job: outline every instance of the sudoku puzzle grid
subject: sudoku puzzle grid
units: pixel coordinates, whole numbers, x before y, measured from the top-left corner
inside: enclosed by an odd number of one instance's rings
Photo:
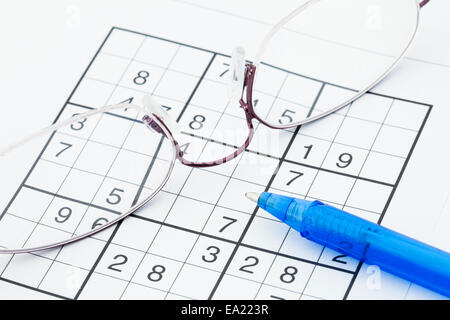
[[[168,184],[149,205],[105,232],[72,245],[48,252],[0,257],[0,282],[7,282],[59,298],[76,299],[346,299],[361,267],[359,262],[308,241],[243,198],[245,191],[268,191],[310,199],[318,199],[375,222],[381,223],[431,110],[431,106],[411,101],[369,93],[348,107],[317,122],[294,130],[275,131],[258,124],[254,141],[243,155],[231,162],[214,168],[193,169],[177,163]],[[223,118],[205,103],[218,89],[226,91],[224,80],[229,57],[223,54],[119,28],[113,28],[89,65],[58,117],[63,119],[90,109],[131,99],[139,101],[144,94],[153,94],[179,122],[182,129],[201,138],[204,143],[213,145],[222,142],[212,140],[214,130]],[[0,218],[21,220],[21,210],[31,203],[38,216],[63,208],[87,207],[89,203],[79,197],[92,198],[93,194],[59,194],[69,171],[78,173],[88,186],[92,174],[72,165],[81,158],[88,162],[95,154],[93,148],[80,148],[68,163],[55,163],[46,159],[46,153],[58,139],[54,134],[47,143],[27,176]],[[340,95],[348,93],[346,88],[310,79],[265,64],[266,71],[273,75],[272,82],[254,95],[266,111],[267,120],[290,121],[284,112],[292,102],[305,105],[311,115]],[[102,136],[104,130],[121,129],[117,123],[102,125],[101,120],[88,136],[80,129],[78,139],[89,140],[92,135]],[[129,205],[139,197],[143,176],[136,181],[125,181]],[[186,126],[199,114],[206,124],[195,131]],[[97,203],[95,207],[98,217],[111,215],[108,206]],[[270,136],[276,136],[278,148],[266,148],[263,140]],[[125,125],[131,121],[119,116],[116,120]],[[100,167],[106,177],[109,171]],[[138,76],[147,81],[134,81]]]

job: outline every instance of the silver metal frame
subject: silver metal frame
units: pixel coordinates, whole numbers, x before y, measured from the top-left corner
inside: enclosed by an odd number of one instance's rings
[[[41,251],[55,248],[70,244],[86,238],[98,233],[108,228],[124,219],[144,206],[157,195],[166,184],[173,170],[177,157],[177,149],[170,132],[157,116],[153,115],[152,119],[158,124],[161,129],[163,134],[169,139],[172,145],[173,154],[169,169],[160,186],[154,190],[151,194],[142,201],[129,209],[127,212],[121,215],[116,219],[109,222],[87,233],[62,241],[46,245],[31,248],[13,249],[1,249],[0,254],[20,254]],[[117,109],[124,108],[124,105],[114,105],[92,110],[62,122],[54,125],[31,136],[17,144],[13,147],[15,148],[35,138],[54,131],[62,127],[94,115]],[[145,112],[145,109],[139,106],[126,104],[126,107]],[[14,148],[9,148],[10,150]]]
[[[102,226],[87,233],[62,241],[47,245],[23,249],[0,249],[0,254],[20,254],[46,250],[55,248],[72,243],[91,236],[108,228],[124,219],[144,206],[156,196],[166,184],[173,170],[176,161],[181,155],[179,147],[171,132],[157,114],[151,114],[151,120],[154,124],[153,129],[155,129],[169,140],[172,144],[173,154],[169,169],[160,186],[142,201],[114,220],[109,222]],[[420,1],[415,0],[417,7],[417,20],[414,32],[410,40],[400,56],[394,62],[382,75],[366,88],[350,99],[334,108],[315,116],[293,124],[285,125],[273,125],[261,119],[255,112],[254,116],[262,123],[272,128],[281,129],[286,129],[313,122],[333,113],[346,106],[358,99],[380,82],[395,68],[404,56],[410,47],[417,33],[420,17],[420,9],[421,5]],[[9,147],[0,151],[1,156],[35,138],[52,132],[64,126],[81,120],[88,117],[124,107],[123,105],[114,105],[92,110],[55,124],[28,137]],[[268,42],[275,33],[293,18],[308,8],[308,7],[322,0],[310,0],[298,8],[283,19],[273,28],[269,32],[260,46],[260,51],[254,61],[257,67],[260,59]],[[126,107],[136,109],[147,114],[147,109],[140,106],[127,104]],[[193,164],[193,166],[200,167],[204,165],[216,165],[227,161],[228,158],[224,158],[222,162],[207,164]],[[252,128],[250,128],[250,134],[252,135]],[[234,154],[230,159],[235,158]]]
[[[339,105],[318,115],[308,118],[298,122],[285,125],[274,124],[267,122],[259,116],[255,109],[255,114],[260,122],[272,128],[281,129],[287,129],[310,123],[316,121],[329,115],[345,107],[361,97],[382,81],[401,61],[411,46],[416,36],[420,20],[420,2],[417,0],[410,0],[416,2],[417,14],[416,25],[411,38],[403,51],[388,69],[372,83],[350,99]],[[311,6],[322,0],[310,0],[283,19],[270,30],[260,47],[260,51],[255,58],[255,65],[258,67],[260,59],[266,47],[265,42],[270,41],[273,35],[295,17]]]

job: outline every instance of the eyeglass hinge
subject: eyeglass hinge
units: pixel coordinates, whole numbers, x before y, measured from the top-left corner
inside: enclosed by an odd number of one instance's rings
[[[167,136],[161,128],[159,124],[153,120],[151,116],[145,115],[142,120],[146,125],[147,127],[156,132],[165,136]]]

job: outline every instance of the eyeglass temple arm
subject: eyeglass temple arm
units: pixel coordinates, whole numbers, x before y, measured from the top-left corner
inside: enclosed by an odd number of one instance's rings
[[[0,149],[0,157],[5,155],[10,152],[18,148],[35,139],[58,130],[64,127],[76,122],[95,115],[119,109],[124,108],[124,104],[119,104],[113,105],[106,106],[88,111],[74,116],[70,118],[53,124],[45,128],[35,132],[25,137],[6,147]],[[148,110],[141,106],[129,104],[126,104],[126,107],[145,113]]]
[[[424,0],[419,3],[420,7],[421,8],[425,6],[426,4],[430,2],[430,0]]]

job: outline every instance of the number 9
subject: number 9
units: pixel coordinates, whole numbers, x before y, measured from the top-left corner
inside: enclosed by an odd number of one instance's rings
[[[353,157],[351,154],[347,153],[344,153],[339,156],[339,161],[341,161],[335,164],[340,168],[344,169],[348,167],[352,163],[353,159]]]

